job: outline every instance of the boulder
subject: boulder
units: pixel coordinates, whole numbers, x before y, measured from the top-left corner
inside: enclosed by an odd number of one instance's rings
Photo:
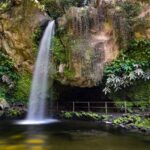
[[[4,110],[10,108],[9,104],[8,103],[5,99],[1,98],[0,99],[0,110]]]

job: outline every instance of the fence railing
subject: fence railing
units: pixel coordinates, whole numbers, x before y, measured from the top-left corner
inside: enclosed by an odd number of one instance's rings
[[[136,101],[132,102],[132,106],[131,103],[131,102],[124,101],[122,102],[105,102],[83,101],[73,101],[71,102],[58,102],[54,103],[53,107],[55,111],[59,112],[60,111],[74,111],[72,112],[79,111],[85,111],[90,112],[90,111],[94,112],[105,113],[105,114],[112,113],[118,113],[116,112],[123,113],[128,113],[128,111],[132,109],[133,110],[141,109],[146,110],[150,110],[150,101],[146,102],[142,102]]]

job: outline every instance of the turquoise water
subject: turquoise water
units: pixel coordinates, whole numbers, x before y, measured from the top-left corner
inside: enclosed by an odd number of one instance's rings
[[[122,133],[116,133],[116,131],[112,131],[108,132],[102,129],[98,124],[86,122],[59,122],[52,124],[31,126],[21,125],[16,125],[11,122],[5,122],[1,121],[0,126],[0,150],[149,150],[150,148],[150,137],[148,136],[134,135],[126,135]]]

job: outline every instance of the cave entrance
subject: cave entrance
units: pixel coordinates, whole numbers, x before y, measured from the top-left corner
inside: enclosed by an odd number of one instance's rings
[[[54,86],[55,88],[55,101],[57,104],[56,108],[57,106],[58,108],[56,109],[67,111],[88,111],[101,112],[105,112],[105,108],[108,107],[112,107],[113,103],[112,100],[111,100],[103,93],[101,88],[100,87],[84,88],[77,87],[67,86],[58,83]],[[107,107],[106,105],[107,102]]]

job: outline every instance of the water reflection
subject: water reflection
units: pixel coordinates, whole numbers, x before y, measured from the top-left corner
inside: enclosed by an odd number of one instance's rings
[[[25,134],[26,134],[26,138],[24,142],[25,142],[25,145],[27,145],[27,149],[36,150],[45,150],[47,145],[47,140],[48,136],[47,138],[46,134],[44,134],[44,129],[42,127],[30,126],[29,126]]]
[[[150,142],[150,137],[148,136],[134,136],[130,136],[118,134],[113,134],[103,131],[99,130],[95,127],[88,124],[75,123],[69,124],[71,123],[62,124],[64,123],[57,123],[52,125],[28,126],[18,126],[9,124],[5,124],[1,125],[0,123],[0,150],[149,150]]]
[[[42,131],[44,131],[42,127],[30,126],[26,126],[24,130],[19,133],[5,136],[0,138],[0,150],[43,150],[50,149],[50,145],[48,148],[47,142],[48,136]],[[13,131],[13,128],[12,129]]]

